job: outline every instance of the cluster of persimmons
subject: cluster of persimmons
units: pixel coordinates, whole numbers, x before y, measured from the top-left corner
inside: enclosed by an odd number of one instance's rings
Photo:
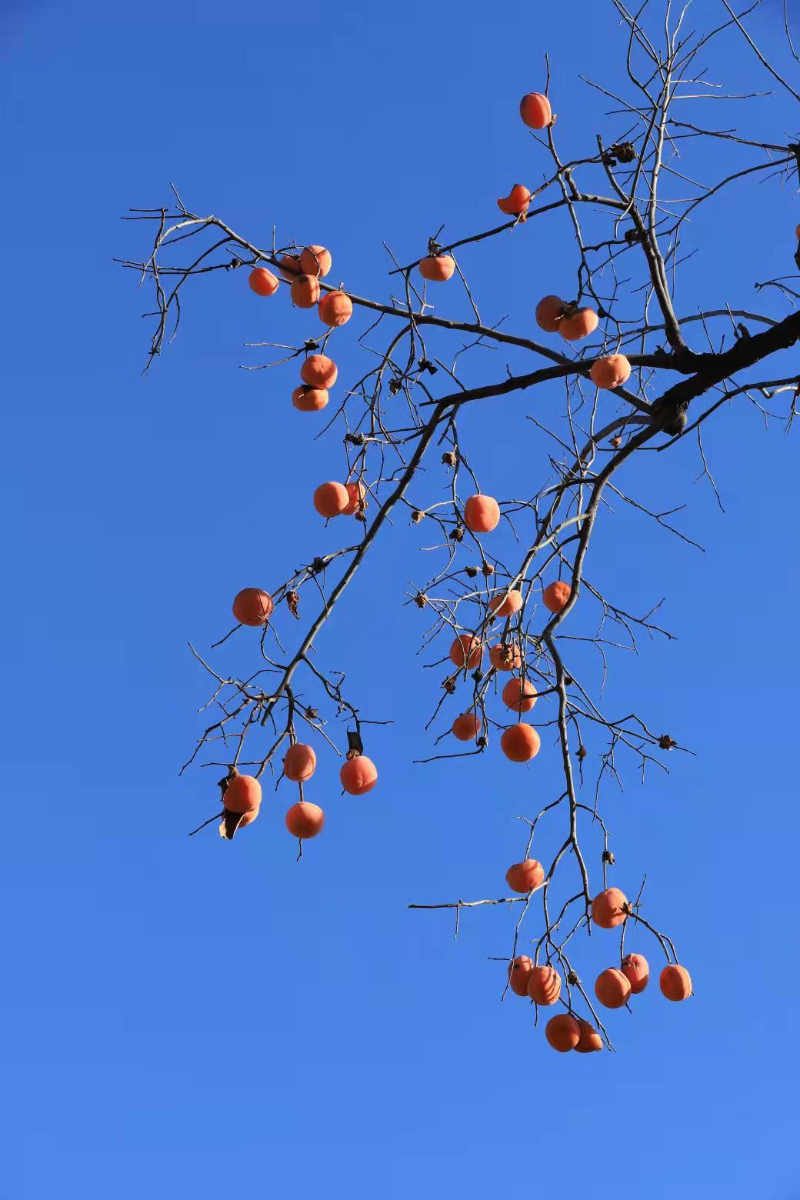
[[[650,970],[646,958],[642,954],[629,953],[620,959],[620,967],[608,967],[597,976],[594,988],[596,998],[605,1008],[616,1009],[627,1005],[631,997],[642,993],[648,987]],[[515,994],[528,998],[539,1006],[548,1007],[558,1003],[561,994],[562,977],[551,963],[541,964],[533,962],[529,956],[517,956],[509,966],[509,985]],[[556,1051],[586,1053],[603,1049],[600,1033],[587,1021],[577,1017],[570,1011],[556,1015],[547,1022],[544,1032],[548,1042]],[[616,929],[634,915],[624,892],[614,887],[605,889],[595,896],[591,905],[591,921],[601,929]],[[545,870],[542,864],[533,858],[511,865],[506,874],[506,881],[513,892],[527,895],[545,884]],[[669,1001],[680,1002],[692,995],[692,983],[688,970],[677,963],[668,963],[661,971],[659,982],[661,992]]]

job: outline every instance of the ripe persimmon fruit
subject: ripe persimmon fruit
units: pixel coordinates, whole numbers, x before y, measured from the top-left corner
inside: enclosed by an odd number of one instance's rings
[[[558,331],[564,339],[571,342],[581,340],[595,331],[599,322],[597,311],[587,307],[570,308],[569,306],[559,322]]]
[[[265,267],[257,267],[251,271],[248,278],[249,286],[257,295],[267,297],[273,295],[278,289],[279,285],[279,281],[275,275]]]
[[[531,958],[525,955],[514,958],[509,965],[508,974],[510,987],[515,994],[522,997],[526,997],[528,983],[533,966]]]
[[[317,245],[311,245],[304,248],[299,257],[300,269],[307,275],[323,278],[330,272],[332,264],[332,258],[330,253],[325,247]]]
[[[541,93],[532,92],[523,96],[520,102],[520,114],[523,121],[529,128],[538,129],[543,129],[550,125],[552,120],[552,110],[550,102],[547,96]]]
[[[285,823],[288,830],[293,836],[299,839],[309,839],[315,837],[322,829],[324,825],[324,811],[317,805],[307,801],[299,801],[288,809],[285,816]]]
[[[457,739],[461,741],[467,741],[474,740],[480,731],[481,727],[481,722],[479,717],[473,713],[464,713],[455,718],[452,725],[452,732]]]
[[[261,784],[255,777],[237,773],[229,777],[223,797],[223,807],[229,811],[236,813],[244,813],[257,810],[261,804],[262,794]]]
[[[249,587],[241,590],[235,597],[232,607],[233,614],[237,621],[244,625],[255,627],[266,624],[274,609],[274,603],[271,596],[260,588]]]
[[[602,1050],[602,1040],[598,1031],[587,1021],[579,1019],[580,1037],[575,1049],[578,1053],[588,1053]]]
[[[555,295],[547,295],[540,300],[536,307],[535,314],[535,319],[540,328],[547,332],[552,333],[558,332],[566,304],[562,298]]]
[[[501,737],[501,748],[506,757],[511,761],[517,763],[523,763],[531,760],[538,754],[540,747],[540,737],[534,728],[524,723],[520,723],[506,728]]]
[[[351,318],[353,311],[353,305],[350,297],[340,290],[324,293],[318,303],[318,314],[322,322],[330,327],[334,328],[342,326]]]
[[[524,680],[515,676],[504,685],[501,695],[504,704],[513,711],[520,714],[531,710],[535,705],[537,698],[537,690],[529,680]]]
[[[290,282],[296,276],[303,273],[300,263],[300,259],[298,255],[292,254],[285,254],[280,258],[278,266],[282,276]]]
[[[469,530],[475,533],[485,533],[494,530],[499,523],[501,514],[498,503],[493,497],[481,494],[475,494],[467,499],[464,508],[464,523]]]
[[[455,272],[455,260],[449,255],[441,255],[437,256],[428,256],[419,261],[418,268],[423,278],[429,281],[448,281]]]
[[[670,964],[662,969],[659,982],[662,993],[669,1001],[680,1002],[692,995],[692,982],[688,971],[683,967],[677,964]]]
[[[451,645],[449,652],[450,659],[458,668],[474,668],[480,665],[483,654],[483,644],[475,634],[465,633],[457,636]]]
[[[318,486],[313,493],[313,503],[316,510],[323,517],[330,519],[343,514],[351,502],[350,494],[343,484],[331,480]]]
[[[497,617],[506,617],[514,614],[522,608],[523,601],[522,592],[518,589],[511,589],[505,593],[492,598],[489,603],[489,610]]]
[[[497,205],[504,214],[517,216],[526,213],[530,204],[531,194],[528,188],[521,184],[515,184],[507,197],[497,199]]]
[[[506,873],[506,880],[511,890],[519,894],[526,894],[543,883],[545,876],[544,866],[537,860],[527,859],[511,866]]]
[[[504,642],[490,647],[489,653],[492,666],[499,671],[507,671],[518,670],[522,664],[522,656],[519,646],[515,643]]]
[[[314,276],[307,274],[303,274],[293,279],[290,288],[292,301],[296,307],[306,309],[313,307],[318,302],[320,294],[319,280]]]
[[[354,481],[344,484],[349,498],[348,504],[341,514],[352,516],[360,511],[365,502],[366,494],[366,487],[359,481]]]
[[[599,975],[595,983],[595,994],[600,1003],[611,1009],[622,1007],[626,1004],[632,990],[630,981],[622,971],[616,968],[608,968]]]
[[[292,392],[292,403],[295,408],[303,412],[311,412],[318,411],[326,407],[329,401],[329,394],[327,389],[310,387],[306,385],[301,385]]]
[[[551,1047],[560,1052],[568,1052],[576,1048],[580,1040],[580,1027],[577,1020],[569,1014],[558,1014],[549,1020],[545,1028],[545,1036]]]
[[[542,1006],[549,1006],[557,1002],[561,991],[561,978],[555,968],[549,965],[539,965],[533,967],[528,980],[527,993],[531,1000]]]
[[[347,760],[342,767],[340,773],[340,779],[344,791],[352,795],[360,796],[370,791],[377,781],[378,775],[377,769],[371,759],[363,755],[357,755]]]
[[[590,377],[598,388],[612,390],[626,383],[631,374],[631,363],[624,354],[613,354],[595,360],[590,370]]]
[[[617,888],[612,887],[604,890],[594,897],[591,908],[593,922],[601,928],[608,929],[614,928],[620,925],[626,920],[628,903],[626,896]]]
[[[328,389],[334,385],[338,376],[338,369],[335,363],[325,355],[319,354],[312,354],[305,359],[301,367],[300,374],[304,383],[313,388]]]
[[[284,776],[292,782],[305,782],[313,776],[316,766],[316,755],[312,746],[298,742],[289,747],[283,761]]]
[[[558,614],[563,610],[571,596],[572,588],[570,584],[562,580],[551,582],[544,590],[542,595],[542,599],[545,606],[551,613]]]
[[[631,984],[631,992],[635,995],[644,991],[648,985],[649,979],[649,964],[643,956],[638,954],[628,954],[622,961],[620,968]]]

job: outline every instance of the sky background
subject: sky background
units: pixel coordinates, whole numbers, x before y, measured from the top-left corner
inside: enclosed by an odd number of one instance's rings
[[[144,255],[148,229],[119,220],[129,206],[161,205],[173,180],[191,209],[218,214],[262,246],[272,235],[332,247],[335,277],[359,293],[387,295],[385,239],[409,262],[443,220],[452,237],[487,226],[513,181],[539,178],[543,165],[516,114],[520,94],[541,87],[547,49],[565,153],[592,152],[595,134],[621,131],[579,72],[619,84],[620,44],[609,4],[584,0],[567,7],[348,3],[123,5],[5,1],[0,12],[0,90],[4,136],[3,442],[2,507],[7,577],[1,596],[5,687],[2,760],[7,816],[0,851],[3,939],[0,1200],[210,1200],[483,1197],[521,1188],[599,1197],[630,1185],[646,1196],[800,1198],[796,1123],[797,901],[795,441],[738,405],[710,427],[705,446],[727,511],[721,514],[690,446],[633,469],[627,483],[661,508],[688,503],[681,526],[708,548],[703,555],[625,511],[601,528],[590,561],[591,576],[634,613],[665,597],[662,622],[678,636],[616,659],[607,710],[637,712],[699,753],[669,758],[670,775],[607,797],[618,885],[633,893],[647,871],[646,915],[672,935],[696,985],[692,1002],[669,1006],[653,984],[629,1014],[609,1017],[618,1054],[556,1056],[518,998],[499,1003],[513,914],[491,908],[465,914],[455,942],[450,914],[407,912],[406,903],[505,895],[504,870],[525,848],[516,813],[534,814],[559,784],[551,742],[529,770],[499,756],[420,767],[440,677],[416,653],[426,617],[403,605],[407,580],[424,580],[430,534],[398,521],[319,642],[325,664],[343,668],[365,714],[396,722],[369,736],[381,783],[367,798],[339,798],[334,756],[323,755],[309,797],[325,806],[329,824],[298,865],[282,820],[288,793],[267,793],[259,823],[232,844],[186,832],[215,810],[215,768],[177,775],[200,730],[207,687],[185,644],[206,647],[230,626],[230,599],[241,586],[274,584],[301,562],[340,543],[340,528],[323,529],[309,502],[314,485],[341,472],[342,445],[289,405],[293,369],[245,373],[246,341],[300,338],[305,321],[282,300],[257,301],[240,272],[198,281],[189,291],[179,340],[144,379],[149,299],[111,259]],[[752,283],[793,270],[794,186],[747,184],[698,221],[678,304],[785,309]],[[569,288],[576,263],[561,218],[463,253],[484,317],[527,334],[538,295]],[[524,414],[560,411],[558,388],[496,402],[465,420],[464,434],[484,489],[503,498],[539,486],[547,446]],[[798,129],[790,107],[768,99],[706,106],[704,119],[776,140]],[[771,85],[731,39],[710,57],[710,76],[748,93]],[[359,316],[336,338],[343,378],[357,378]],[[767,49],[778,47],[780,5],[766,3],[751,28]],[[576,957],[589,982],[616,950],[599,936]],[[476,383],[522,363],[502,350],[474,361]],[[246,630],[217,663],[245,671],[256,649]],[[697,0],[694,24],[720,19],[721,4]],[[455,290],[436,311],[464,312]],[[560,833],[555,825],[538,846],[544,859]],[[422,495],[442,485],[435,465]],[[656,964],[656,946],[631,939]]]

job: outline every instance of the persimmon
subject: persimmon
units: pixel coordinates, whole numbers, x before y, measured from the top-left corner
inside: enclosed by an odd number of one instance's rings
[[[475,634],[466,633],[458,635],[451,645],[449,652],[450,659],[458,668],[474,668],[480,665],[483,654],[483,645],[481,641]]]
[[[529,207],[531,196],[530,190],[521,184],[515,184],[507,197],[498,199],[497,204],[501,211],[507,215],[520,215],[526,213]]]
[[[296,276],[303,273],[300,263],[300,259],[298,255],[292,254],[285,254],[280,258],[278,266],[282,276],[290,282]]]
[[[626,1003],[632,990],[630,981],[622,971],[616,968],[608,968],[599,975],[595,983],[595,994],[597,998],[605,1007],[613,1009],[623,1007]]]
[[[469,530],[475,533],[485,533],[494,530],[500,522],[500,511],[498,503],[493,497],[481,494],[475,494],[467,499],[464,508],[464,523]]]
[[[542,599],[545,606],[551,613],[558,614],[563,610],[570,598],[572,590],[571,585],[565,581],[559,580],[553,582],[546,587],[543,592]]]
[[[335,363],[326,355],[312,354],[305,359],[301,367],[300,374],[304,383],[311,387],[325,389],[332,387],[335,383],[338,376],[338,369]]]
[[[522,654],[517,644],[505,642],[491,647],[489,653],[492,666],[499,671],[505,671],[518,670],[522,664]]]
[[[544,129],[552,123],[552,110],[550,102],[546,95],[539,93],[533,92],[525,95],[520,102],[520,114],[523,121],[529,128],[538,129]]]
[[[329,399],[328,389],[310,387],[306,385],[301,385],[292,392],[292,402],[294,407],[303,412],[310,412],[319,411],[328,405]]]
[[[293,278],[290,289],[292,301],[296,307],[306,309],[313,307],[319,301],[320,291],[319,281],[314,275],[304,274]]]
[[[307,801],[299,801],[290,807],[285,814],[285,823],[288,831],[295,837],[299,839],[309,839],[317,836],[324,826],[324,811],[317,805]]]
[[[558,332],[563,314],[567,303],[560,297],[555,295],[547,295],[540,300],[536,307],[535,314],[535,319],[540,328],[547,332],[552,333]]]
[[[268,297],[274,294],[278,289],[279,285],[279,281],[275,275],[265,267],[258,267],[251,271],[248,278],[249,285],[254,292],[260,296]]]
[[[325,247],[317,245],[311,245],[304,248],[301,252],[299,259],[301,270],[306,274],[320,278],[324,278],[330,272],[332,264],[332,258],[330,253]]]
[[[558,331],[564,339],[571,342],[581,340],[595,331],[599,322],[597,311],[587,307],[570,308],[569,305],[559,324]]]
[[[522,997],[526,997],[528,983],[533,966],[531,958],[527,956],[517,956],[509,965],[508,974],[510,987],[515,994]]]
[[[290,746],[284,758],[283,765],[285,777],[292,782],[305,782],[312,777],[316,768],[316,755],[312,746],[298,742]]]
[[[330,519],[343,514],[351,502],[351,496],[343,484],[332,481],[328,481],[318,486],[313,494],[313,503],[316,510],[323,517]]]
[[[545,1028],[545,1037],[552,1048],[563,1053],[568,1052],[576,1048],[580,1040],[580,1027],[578,1021],[569,1014],[558,1014],[549,1020]]]
[[[602,1040],[598,1031],[587,1021],[579,1019],[578,1023],[580,1030],[580,1037],[575,1049],[578,1053],[588,1053],[602,1050]]]
[[[683,967],[677,964],[670,964],[661,971],[659,983],[662,994],[670,1001],[679,1002],[688,998],[692,993],[692,982],[688,971]]]
[[[260,811],[260,806],[257,808],[249,811],[242,814],[237,826],[237,831],[246,827],[257,819]]]
[[[649,984],[649,965],[647,961],[642,955],[628,953],[622,961],[620,968],[630,983],[632,994],[637,995],[643,992]]]
[[[537,698],[537,690],[529,680],[524,680],[518,677],[513,677],[504,685],[501,695],[504,704],[513,711],[520,714],[531,710],[535,705]]]
[[[418,268],[423,278],[429,281],[448,281],[455,272],[455,260],[450,255],[441,255],[437,256],[428,256],[419,261]]]
[[[592,900],[592,921],[601,928],[608,929],[617,927],[626,920],[628,903],[626,896],[619,889],[611,887],[602,891]]]
[[[630,362],[624,354],[613,354],[595,360],[590,370],[590,377],[598,388],[612,390],[626,383],[630,376],[632,368]]]
[[[526,894],[543,883],[545,876],[544,866],[536,859],[526,859],[511,866],[506,873],[506,880],[511,890],[519,894]]]
[[[532,968],[528,981],[527,994],[537,1004],[543,1006],[549,1006],[557,1002],[561,991],[561,978],[557,971],[551,965],[539,965]]]
[[[340,773],[340,779],[344,791],[350,794],[359,796],[365,794],[371,790],[377,781],[378,775],[377,769],[371,759],[363,755],[357,755],[347,760],[342,767]]]
[[[457,739],[461,741],[467,741],[474,740],[480,731],[481,727],[481,722],[475,713],[464,713],[455,718],[452,725],[452,732]]]
[[[520,589],[513,589],[501,595],[498,595],[490,600],[489,607],[490,611],[497,617],[506,617],[514,614],[522,608],[523,598]]]
[[[342,515],[347,515],[352,516],[359,512],[365,501],[366,495],[366,489],[362,483],[358,481],[354,481],[344,484],[349,498],[347,506],[343,511]]]
[[[340,290],[325,293],[320,299],[318,306],[318,314],[321,321],[332,328],[343,326],[351,317],[353,312],[353,305],[350,297]]]
[[[501,748],[506,757],[511,761],[517,763],[523,763],[531,760],[538,754],[540,747],[540,738],[534,727],[521,723],[506,728],[501,737]]]
[[[229,777],[222,799],[224,808],[231,812],[238,813],[245,813],[257,810],[261,804],[262,796],[261,784],[255,777],[236,773]]]
[[[233,615],[241,624],[253,627],[264,625],[268,620],[274,609],[274,604],[271,596],[260,588],[244,588],[236,595],[232,607]]]

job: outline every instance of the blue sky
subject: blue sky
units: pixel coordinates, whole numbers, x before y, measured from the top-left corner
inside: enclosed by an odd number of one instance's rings
[[[271,234],[329,245],[353,291],[386,294],[384,239],[408,262],[443,220],[453,236],[493,220],[495,197],[541,169],[517,116],[518,96],[542,85],[542,52],[553,56],[555,105],[570,154],[615,125],[577,73],[614,80],[619,55],[609,6],[596,0],[550,11],[460,3],[342,4],[133,5],[5,3],[0,20],[0,90],[5,138],[3,348],[5,587],[1,594],[6,699],[2,761],[8,815],[0,848],[4,958],[0,1200],[108,1199],[487,1197],[512,1186],[603,1196],[630,1180],[650,1197],[800,1197],[792,1108],[797,1082],[796,789],[794,441],[742,405],[716,421],[705,446],[727,511],[721,514],[688,446],[631,479],[655,505],[690,504],[682,526],[708,548],[703,555],[623,512],[598,533],[592,573],[633,611],[661,598],[675,642],[655,642],[616,662],[607,707],[637,711],[699,753],[670,759],[671,774],[608,798],[619,884],[634,890],[647,870],[647,914],[672,934],[696,984],[692,1002],[669,1006],[650,988],[632,1014],[611,1019],[617,1055],[555,1056],[520,1000],[498,1003],[512,916],[491,909],[465,915],[457,943],[447,914],[408,913],[406,903],[504,894],[504,870],[524,849],[515,814],[535,812],[557,778],[553,751],[536,774],[492,757],[419,768],[437,685],[416,654],[424,619],[403,604],[407,579],[422,579],[421,534],[399,522],[319,643],[328,665],[343,666],[365,712],[396,722],[369,742],[382,779],[369,798],[339,798],[330,757],[316,782],[329,824],[298,865],[282,822],[287,796],[268,794],[259,823],[230,846],[185,832],[212,811],[215,772],[176,773],[198,733],[206,688],[185,644],[207,645],[228,628],[230,599],[240,586],[280,579],[307,556],[336,546],[338,530],[322,531],[309,494],[341,461],[341,448],[290,407],[291,373],[238,371],[248,341],[297,338],[303,322],[285,306],[253,298],[241,273],[196,283],[177,343],[144,379],[147,299],[111,258],[143,253],[142,227],[119,221],[128,206],[161,204],[172,179],[192,209],[216,213],[263,245]],[[793,269],[794,188],[748,185],[695,224],[700,255],[687,266],[679,305],[781,306],[754,293],[752,283]],[[486,316],[530,333],[534,302],[575,270],[566,230],[559,224],[463,255]],[[484,489],[504,497],[545,459],[520,395],[465,422]],[[765,101],[714,107],[709,119],[775,138],[797,127],[789,106]],[[711,62],[740,91],[767,90],[751,59],[732,41]],[[767,5],[752,27],[766,47],[777,46],[779,5]],[[521,362],[500,352],[474,368],[482,379]],[[356,338],[342,339],[341,369],[357,375]],[[253,644],[240,639],[227,662],[245,669]],[[697,0],[695,23],[718,18],[722,6]],[[594,938],[584,974],[606,964]]]

